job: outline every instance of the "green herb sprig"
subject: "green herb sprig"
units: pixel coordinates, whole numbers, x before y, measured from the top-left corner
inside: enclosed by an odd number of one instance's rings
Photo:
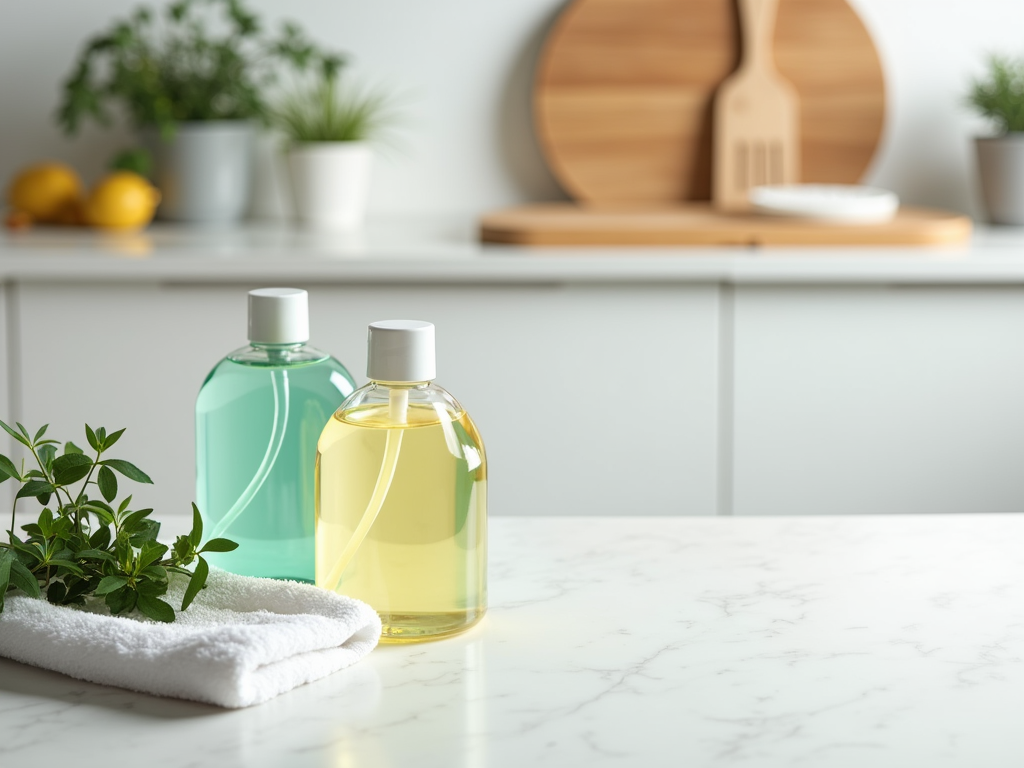
[[[985,78],[976,80],[972,83],[968,96],[968,103],[972,106],[983,116],[993,121],[1001,132],[1024,132],[1024,59],[1013,59],[1007,56],[991,55],[988,61],[988,71]]]
[[[153,509],[130,510],[131,494],[112,507],[118,494],[118,475],[139,483],[152,484],[151,478],[131,462],[103,456],[123,436],[124,428],[108,434],[104,428],[85,427],[86,438],[96,457],[92,457],[72,442],[62,443],[46,437],[47,424],[33,435],[19,422],[16,430],[0,420],[0,427],[30,452],[36,467],[26,469],[24,459],[19,469],[9,458],[0,454],[0,483],[11,479],[22,484],[15,497],[7,543],[0,542],[0,613],[8,590],[16,590],[58,605],[84,605],[89,597],[101,598],[114,616],[137,610],[152,620],[174,622],[176,610],[161,598],[168,590],[169,572],[177,572],[190,578],[180,609],[185,611],[205,584],[210,568],[201,553],[233,551],[239,545],[227,539],[214,538],[201,547],[203,528],[200,510],[193,504],[193,525],[190,534],[177,537],[172,548],[157,541],[161,524],[150,518]],[[23,526],[24,539],[15,534],[15,514],[19,499],[34,498],[43,506],[37,521]],[[101,498],[89,497],[90,486],[95,486]],[[193,573],[185,568],[196,561]],[[81,482],[76,492],[71,487]]]

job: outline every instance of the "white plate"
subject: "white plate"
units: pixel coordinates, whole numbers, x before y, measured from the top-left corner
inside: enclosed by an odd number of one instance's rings
[[[896,194],[888,190],[858,185],[796,184],[754,187],[749,194],[750,201],[756,211],[775,215],[807,217],[838,222],[881,223],[891,220],[898,210],[899,200]]]

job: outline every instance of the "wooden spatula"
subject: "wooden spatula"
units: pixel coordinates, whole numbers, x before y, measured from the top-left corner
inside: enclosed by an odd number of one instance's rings
[[[799,102],[795,89],[776,70],[772,53],[772,40],[778,0],[738,0],[742,55],[739,68],[719,86],[714,102],[712,199],[716,208],[729,211],[750,210],[747,194],[751,187],[767,184],[797,183],[799,179]]]

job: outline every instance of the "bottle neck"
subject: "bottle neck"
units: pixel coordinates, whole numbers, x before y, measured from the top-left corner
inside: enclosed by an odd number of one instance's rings
[[[266,354],[269,360],[273,362],[284,362],[292,359],[294,353],[302,349],[307,342],[280,343],[267,343],[250,341],[250,345],[253,349],[261,351]]]
[[[399,382],[370,379],[369,385],[377,387],[383,387],[391,389],[423,389],[431,385],[432,380],[428,380],[416,382]]]

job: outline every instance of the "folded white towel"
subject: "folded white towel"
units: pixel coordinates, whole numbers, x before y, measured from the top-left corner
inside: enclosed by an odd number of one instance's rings
[[[160,623],[141,618],[115,617],[87,610],[56,606],[39,599],[9,595],[0,618],[0,655],[84,680],[159,695],[200,701],[234,709],[261,703],[297,686],[318,679],[357,662],[377,645],[382,627],[375,611],[365,604],[306,584],[238,576],[212,568],[206,586],[186,611],[178,613],[175,623]],[[179,607],[187,579],[175,576],[165,600]]]

